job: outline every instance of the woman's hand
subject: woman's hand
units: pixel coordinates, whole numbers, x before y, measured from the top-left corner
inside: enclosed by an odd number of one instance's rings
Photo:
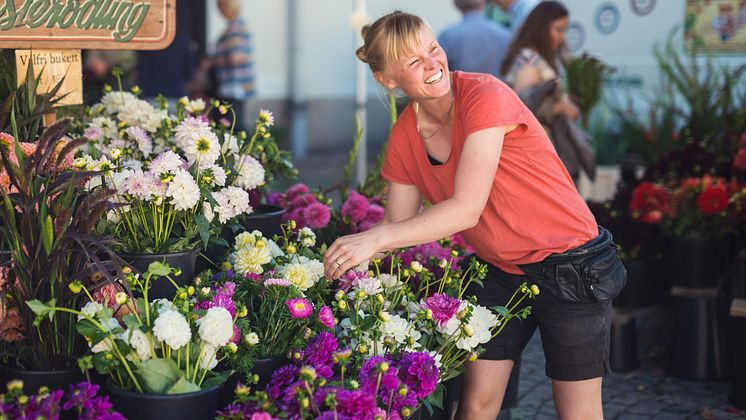
[[[374,228],[365,232],[341,237],[334,241],[334,242],[324,255],[324,267],[325,277],[331,280],[339,278],[347,271],[370,259],[377,254],[380,248],[376,239],[378,229]]]

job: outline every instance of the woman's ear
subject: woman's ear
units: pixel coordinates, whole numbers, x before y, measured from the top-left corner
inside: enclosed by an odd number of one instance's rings
[[[375,80],[385,88],[389,90],[393,90],[398,87],[396,83],[392,80],[388,78],[380,71],[376,71],[375,73],[374,71],[374,76]]]

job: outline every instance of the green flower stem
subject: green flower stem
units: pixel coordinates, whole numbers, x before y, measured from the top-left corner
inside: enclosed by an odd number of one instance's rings
[[[107,330],[94,318],[90,316],[79,311],[61,307],[54,307],[53,310],[58,311],[70,313],[76,315],[82,316],[86,319],[93,323],[96,328],[103,332],[108,334],[113,343],[114,339],[111,333]],[[127,360],[122,354],[117,345],[113,345],[114,350],[117,355],[133,381],[138,391],[142,393],[143,391],[140,385],[132,371]]]
[[[192,377],[192,382],[195,382],[199,370],[199,366],[203,355],[203,351],[200,349],[199,353],[198,358],[194,366],[194,369]]]
[[[305,387],[309,394],[309,401],[311,405],[311,407],[317,417],[320,415],[320,411],[315,402],[314,393],[312,390],[310,385],[307,380],[304,380],[304,383]]]
[[[189,374],[190,360],[189,362],[190,356],[190,342],[187,342],[186,347],[185,367],[185,377],[189,378]]]

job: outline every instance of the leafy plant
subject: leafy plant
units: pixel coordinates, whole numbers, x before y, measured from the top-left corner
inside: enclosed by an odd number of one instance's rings
[[[601,98],[603,81],[604,76],[607,71],[607,66],[603,64],[600,60],[585,53],[580,56],[569,61],[566,66],[568,88],[568,92],[581,110],[582,125],[587,128],[589,123],[589,117],[592,109]]]
[[[22,368],[51,370],[67,368],[74,364],[73,357],[81,353],[85,342],[75,332],[75,319],[68,316],[53,317],[46,319],[36,318],[25,302],[30,300],[75,306],[76,297],[69,287],[75,281],[93,282],[93,276],[107,276],[116,261],[105,240],[91,235],[96,222],[109,208],[110,191],[105,189],[89,194],[83,194],[83,186],[91,173],[69,171],[72,151],[85,143],[84,139],[70,141],[62,139],[71,123],[66,118],[46,129],[35,143],[21,142],[6,134],[0,140],[0,155],[7,182],[0,190],[2,196],[0,235],[11,256],[12,265],[0,290],[3,303],[6,307],[5,323],[13,323],[17,333],[0,341],[3,361]],[[15,126],[13,113],[10,121]],[[105,263],[102,258],[114,260]]]

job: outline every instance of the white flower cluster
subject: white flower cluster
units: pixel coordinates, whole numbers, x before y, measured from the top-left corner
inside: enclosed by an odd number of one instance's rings
[[[249,155],[241,156],[241,157],[237,165],[238,176],[235,182],[238,186],[247,190],[251,190],[263,185],[265,182],[265,170],[261,163],[253,157]]]
[[[156,338],[170,347],[174,350],[177,350],[184,346],[191,341],[191,329],[185,317],[180,313],[174,310],[168,310],[159,314],[153,325],[153,332]]]
[[[219,191],[212,194],[213,197],[217,205],[216,209],[220,223],[225,223],[229,220],[239,215],[246,213],[251,213],[253,210],[249,203],[249,194],[245,190],[232,186],[230,187],[226,187]]]
[[[235,272],[241,275],[251,273],[260,274],[264,272],[263,265],[268,264],[272,259],[270,240],[262,236],[261,232],[257,230],[251,232],[243,232],[235,237],[235,250],[230,256]]]
[[[471,351],[481,344],[487,343],[492,337],[492,328],[497,325],[497,316],[490,310],[482,306],[469,303],[464,301],[459,308],[459,312],[467,310],[471,307],[471,315],[467,323],[462,322],[459,317],[453,316],[444,326],[436,328],[439,332],[447,336],[457,334],[459,329],[463,329],[463,333],[457,341],[456,346],[460,349]]]
[[[316,234],[308,227],[304,227],[299,230],[298,234],[300,243],[304,246],[309,247],[313,247],[316,243]]]
[[[175,129],[174,142],[177,147],[183,151],[190,165],[198,161],[201,166],[214,164],[220,155],[220,142],[208,123],[204,119],[193,117],[188,117],[181,122]]]

